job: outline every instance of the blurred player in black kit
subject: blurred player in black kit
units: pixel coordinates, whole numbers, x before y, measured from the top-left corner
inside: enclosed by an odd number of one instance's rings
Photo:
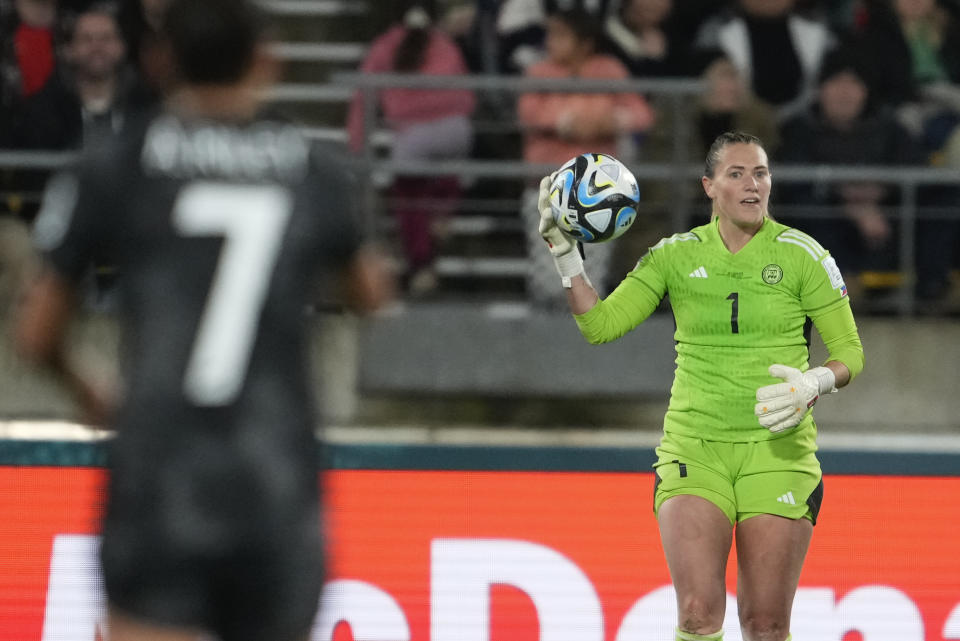
[[[112,641],[185,641],[211,634],[222,641],[294,641],[308,638],[323,581],[315,420],[308,380],[307,304],[317,279],[343,278],[345,296],[362,312],[387,301],[393,286],[379,254],[364,242],[352,214],[350,183],[340,156],[310,147],[293,126],[257,119],[259,100],[277,71],[267,54],[263,23],[246,0],[172,0],[161,33],[178,77],[159,112],[126,130],[114,145],[90,152],[74,171],[52,181],[35,228],[35,241],[46,257],[47,268],[27,293],[17,326],[21,352],[60,371],[90,415],[103,415],[106,402],[67,362],[64,343],[79,281],[93,258],[108,259],[119,267],[123,396],[110,422],[118,434],[110,448],[110,479],[101,553]]]

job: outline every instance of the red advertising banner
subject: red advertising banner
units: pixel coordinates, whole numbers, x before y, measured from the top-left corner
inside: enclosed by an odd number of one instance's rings
[[[312,637],[313,641],[671,641],[676,606],[651,509],[653,481],[650,473],[337,470],[326,477],[332,569]],[[793,638],[798,641],[960,641],[960,478],[831,475],[825,480],[826,497],[794,606]],[[87,468],[0,467],[0,641],[92,641],[109,636],[100,623],[103,604],[96,567],[97,525],[104,471]],[[735,610],[735,558],[730,558],[726,641],[741,641]]]

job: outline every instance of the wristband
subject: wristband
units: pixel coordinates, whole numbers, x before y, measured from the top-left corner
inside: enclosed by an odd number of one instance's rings
[[[823,366],[809,369],[806,373],[815,376],[818,382],[818,392],[821,394],[829,394],[836,393],[838,390],[835,385],[835,375],[831,369]]]
[[[554,260],[557,270],[561,277],[561,283],[564,288],[572,288],[572,278],[578,275],[584,274],[583,260],[578,250],[575,247],[573,250],[559,256],[554,256]]]

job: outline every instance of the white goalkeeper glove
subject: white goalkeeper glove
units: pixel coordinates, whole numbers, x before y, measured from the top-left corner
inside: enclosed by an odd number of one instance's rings
[[[775,433],[794,427],[799,424],[808,410],[812,408],[821,395],[836,392],[834,372],[826,367],[816,367],[803,372],[795,368],[780,364],[775,364],[768,367],[771,376],[783,379],[787,382],[760,387],[756,393],[757,403],[755,407],[755,413],[761,425]]]
[[[572,286],[571,279],[578,275],[585,275],[582,258],[575,240],[563,233],[554,220],[550,204],[550,187],[552,183],[553,174],[543,178],[540,183],[538,201],[538,209],[540,217],[538,230],[541,236],[547,244],[552,255],[558,272],[560,274],[563,287],[568,288]]]

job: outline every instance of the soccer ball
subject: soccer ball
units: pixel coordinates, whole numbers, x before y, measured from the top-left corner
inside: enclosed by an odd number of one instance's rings
[[[597,153],[586,153],[569,160],[556,173],[550,187],[550,202],[553,218],[560,229],[573,238],[585,243],[597,243],[612,240],[622,235],[635,221],[639,200],[639,189],[636,179],[625,165],[611,156]]]

